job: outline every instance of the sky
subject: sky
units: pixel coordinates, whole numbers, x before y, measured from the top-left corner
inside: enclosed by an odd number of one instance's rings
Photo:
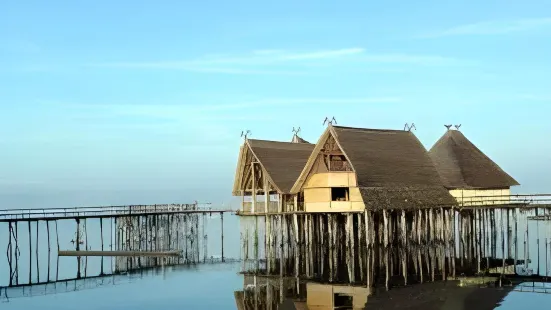
[[[547,142],[551,128],[548,119],[551,107],[551,3],[545,0],[523,1],[439,1],[374,0],[366,1],[195,1],[45,1],[3,0],[0,9],[0,205],[11,207],[183,202],[199,201],[220,204],[231,203],[231,190],[242,130],[251,130],[250,138],[290,141],[293,127],[300,127],[302,137],[314,143],[324,129],[323,119],[334,116],[338,125],[371,128],[403,129],[405,123],[415,123],[415,133],[428,150],[445,131],[444,124],[462,124],[461,132],[521,183],[517,193],[551,192],[551,144]]]

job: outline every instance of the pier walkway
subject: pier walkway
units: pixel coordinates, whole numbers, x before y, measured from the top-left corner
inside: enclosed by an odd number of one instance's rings
[[[195,203],[193,204],[165,204],[143,205],[110,206],[88,207],[62,208],[19,209],[14,209],[0,210],[0,223],[5,222],[48,221],[68,219],[114,218],[138,215],[146,216],[153,215],[186,214],[198,214],[207,213],[205,214],[235,213],[235,210],[225,209],[213,209],[210,204],[205,204]]]

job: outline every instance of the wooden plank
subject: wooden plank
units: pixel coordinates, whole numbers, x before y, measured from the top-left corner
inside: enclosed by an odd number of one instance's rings
[[[63,256],[78,257],[89,257],[93,256],[102,257],[123,257],[144,256],[157,257],[178,256],[182,256],[182,251],[90,251],[68,251],[58,250],[58,256],[63,257]]]

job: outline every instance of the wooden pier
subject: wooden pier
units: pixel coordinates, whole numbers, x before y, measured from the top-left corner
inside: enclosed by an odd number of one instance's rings
[[[280,275],[325,281],[329,283],[341,283],[362,284],[369,287],[376,286],[390,287],[432,281],[454,279],[459,275],[473,276],[494,274],[501,277],[511,270],[510,266],[521,266],[513,269],[516,275],[521,275],[519,269],[528,269],[530,260],[536,263],[536,268],[528,275],[549,274],[549,270],[540,270],[540,260],[548,265],[551,247],[549,243],[551,226],[543,236],[541,231],[532,226],[530,219],[539,214],[551,214],[551,195],[537,195],[538,201],[528,202],[530,195],[511,195],[506,198],[512,202],[502,205],[487,202],[476,204],[417,208],[413,209],[385,209],[348,212],[318,213],[301,211],[245,213],[241,212],[243,272],[270,275]],[[537,256],[530,258],[530,242],[537,242]],[[545,241],[545,250],[540,251]],[[263,245],[258,240],[264,239]]]
[[[208,249],[207,217],[220,217],[220,252],[216,253],[224,262],[224,213],[234,214],[236,211],[225,209],[214,209],[208,204],[192,204],[169,204],[147,205],[113,206],[78,208],[23,209],[0,210],[0,228],[5,225],[7,233],[6,265],[9,270],[9,286],[44,282],[41,276],[47,276],[46,282],[60,280],[58,272],[60,257],[76,257],[77,265],[76,279],[88,276],[88,257],[97,257],[101,258],[99,275],[107,274],[105,269],[110,269],[111,274],[164,265],[195,264],[209,260]],[[72,221],[74,234],[69,244],[75,249],[66,249],[66,242],[60,241],[60,237],[67,237],[66,233],[61,231],[60,226],[68,227]],[[28,271],[26,277],[19,273],[22,268]],[[40,267],[47,269],[47,275],[40,271]],[[45,266],[41,262],[47,257]],[[22,256],[27,258],[23,261]]]

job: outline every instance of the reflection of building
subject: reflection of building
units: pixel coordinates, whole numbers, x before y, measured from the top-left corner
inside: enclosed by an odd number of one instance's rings
[[[459,203],[470,204],[483,204],[505,203],[509,201],[510,189],[511,186],[519,185],[519,183],[503,170],[464,136],[459,130],[448,130],[435,144],[430,150],[429,154],[439,173],[443,183],[449,190],[451,195],[455,197]]]
[[[364,286],[338,285],[332,285],[313,283],[307,283],[306,289],[307,291],[307,309],[312,310],[322,310],[345,309],[355,310],[364,309],[369,295],[369,289]]]
[[[363,286],[322,284],[310,281],[306,282],[299,281],[295,278],[283,277],[269,277],[248,275],[244,275],[244,285],[243,290],[234,292],[234,296],[238,310],[274,309],[287,310],[305,310],[364,309],[369,293],[369,289]]]
[[[290,211],[296,209],[298,196],[290,194],[290,190],[304,166],[315,145],[309,143],[295,135],[292,142],[281,142],[261,140],[246,139],[240,150],[233,190],[233,195],[239,195],[243,197],[242,206],[242,212],[253,213]]]
[[[426,150],[413,133],[402,130],[382,130],[334,126],[330,125],[321,136],[296,182],[291,190],[293,194],[304,193],[305,212],[335,212],[362,211],[373,206],[380,207],[384,205],[393,206],[420,204],[433,205],[454,203],[453,199],[444,188]]]
[[[304,296],[304,283],[299,283],[295,278],[270,276],[272,277],[249,275],[244,275],[243,290],[234,292],[234,296],[238,310],[274,309],[303,309],[299,307],[304,304],[301,300],[301,296]],[[283,307],[279,306],[282,304],[291,304],[291,306]]]

